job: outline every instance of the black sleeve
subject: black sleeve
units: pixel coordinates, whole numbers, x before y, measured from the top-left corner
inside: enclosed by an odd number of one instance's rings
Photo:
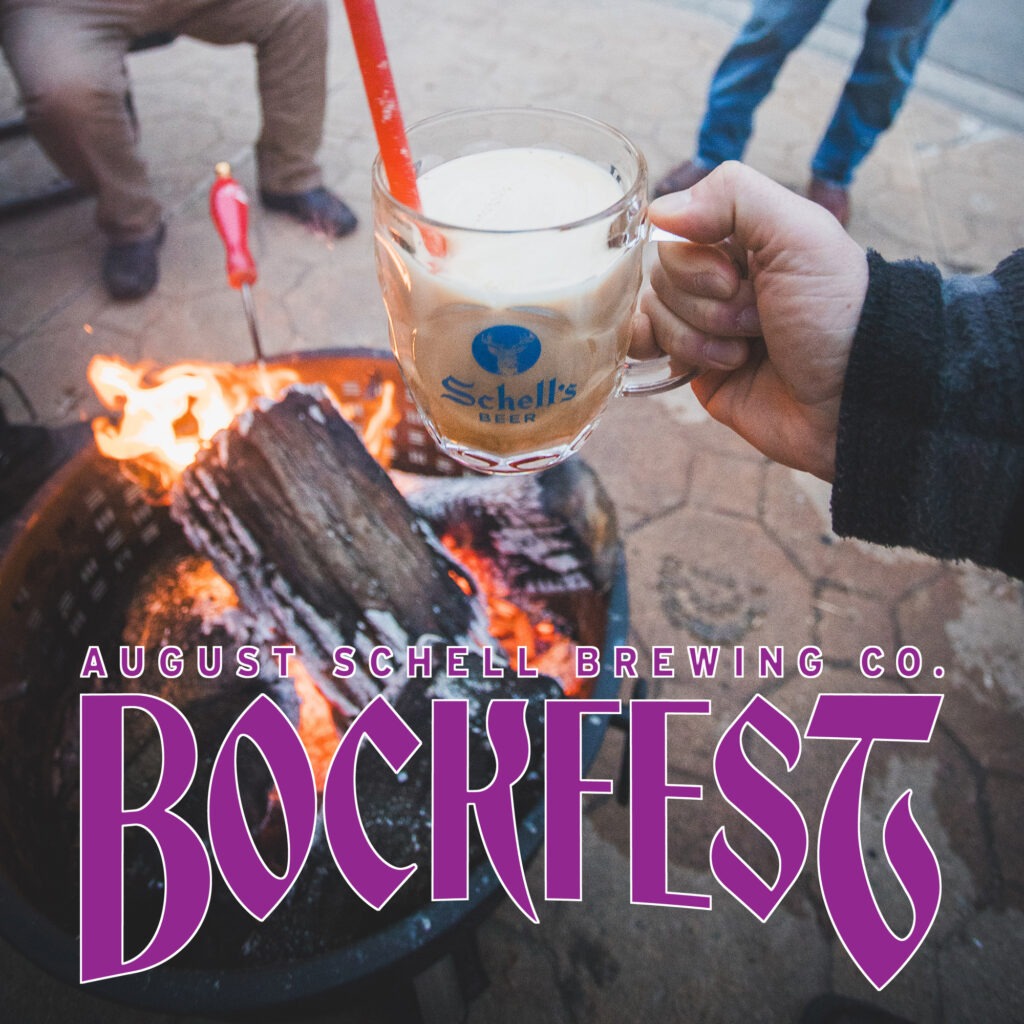
[[[987,277],[954,276],[944,281],[935,267],[916,261],[889,263],[869,252],[869,287],[848,367],[840,413],[832,510],[835,532],[887,545],[910,546],[941,558],[966,559],[1024,578],[1024,250],[1018,250]]]

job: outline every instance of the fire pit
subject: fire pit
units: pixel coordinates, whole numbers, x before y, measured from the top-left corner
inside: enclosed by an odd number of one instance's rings
[[[0,667],[0,822],[8,839],[0,849],[0,924],[10,941],[52,974],[74,984],[78,979],[77,877],[69,877],[67,851],[78,844],[56,799],[69,712],[84,685],[78,678],[88,646],[117,646],[133,600],[152,566],[189,548],[166,508],[154,506],[116,464],[90,446],[63,468],[26,509],[0,565],[0,635],[11,639]],[[499,899],[502,890],[486,860],[472,872],[467,902],[428,902],[401,919],[323,953],[251,967],[241,964],[222,969],[183,968],[172,962],[150,971],[93,984],[91,991],[122,1001],[167,1012],[227,1015],[310,1004],[356,989],[404,981],[463,942],[465,931]],[[461,471],[437,450],[418,421],[392,361],[374,352],[313,353],[275,360],[272,368],[292,371],[300,381],[329,383],[357,425],[369,419],[384,386],[394,387],[397,405],[387,445],[391,470],[422,476],[455,476]],[[570,606],[583,641],[609,651],[627,639],[625,572],[616,541],[615,562],[602,591]],[[538,802],[520,820],[519,835],[524,858],[534,855],[542,839],[543,806]],[[583,720],[585,767],[594,761],[607,720],[595,715]],[[619,686],[605,663],[591,695],[614,698]]]

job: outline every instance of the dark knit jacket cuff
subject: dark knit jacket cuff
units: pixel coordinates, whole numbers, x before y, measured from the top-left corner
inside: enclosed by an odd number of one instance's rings
[[[832,505],[834,531],[889,546],[910,546],[942,558],[966,558],[1020,575],[1024,569],[1019,529],[1024,479],[1024,360],[1012,311],[1000,294],[998,274],[988,278],[964,278],[945,284],[936,268],[914,260],[889,264],[876,253],[868,252],[869,284],[862,316],[851,352],[840,413]]]

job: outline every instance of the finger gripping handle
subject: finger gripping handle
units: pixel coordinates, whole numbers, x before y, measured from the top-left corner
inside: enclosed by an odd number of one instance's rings
[[[232,287],[238,289],[245,285],[255,283],[257,276],[256,266],[249,250],[247,240],[248,198],[244,190],[231,176],[228,164],[217,164],[217,178],[210,190],[210,208],[211,216],[225,246],[227,260],[226,264],[228,279]]]

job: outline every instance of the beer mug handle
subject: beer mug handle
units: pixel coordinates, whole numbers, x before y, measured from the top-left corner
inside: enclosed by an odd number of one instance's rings
[[[625,397],[649,396],[669,391],[690,382],[698,375],[698,371],[692,370],[678,372],[673,368],[671,357],[667,356],[646,360],[627,359],[618,395]]]
[[[670,391],[691,381],[699,374],[696,370],[678,368],[673,365],[672,357],[666,355],[646,360],[626,359],[625,367],[617,394],[626,397],[648,396]],[[661,241],[687,241],[687,239],[672,234],[662,229],[648,225],[647,245]]]

